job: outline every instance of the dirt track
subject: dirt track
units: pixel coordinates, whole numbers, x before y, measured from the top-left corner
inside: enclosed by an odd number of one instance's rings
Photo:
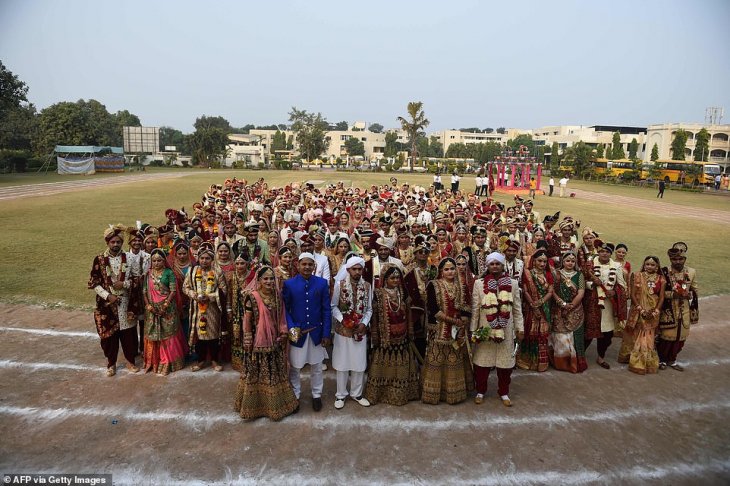
[[[193,171],[187,172],[177,171],[173,173],[142,173],[131,175],[122,175],[111,177],[72,180],[60,182],[43,183],[0,187],[0,201],[28,197],[45,196],[91,188],[145,181],[155,179],[166,179],[177,178],[194,173]]]
[[[133,375],[121,370],[113,379],[104,376],[104,361],[89,313],[0,304],[0,431],[0,470],[7,472],[111,472],[117,484],[200,484],[210,482],[300,484],[364,483],[468,484],[727,484],[730,468],[730,372],[728,355],[730,296],[702,299],[700,324],[694,328],[680,359],[687,366],[684,374],[670,369],[651,376],[636,376],[614,361],[620,343],[616,339],[609,351],[610,371],[594,366],[595,346],[589,350],[589,370],[583,374],[514,372],[511,393],[515,406],[508,410],[495,398],[496,377],[490,377],[490,392],[483,405],[428,406],[413,402],[401,408],[382,405],[364,409],[350,400],[343,411],[333,409],[334,371],[326,372],[323,412],[313,413],[306,378],[301,412],[276,424],[263,419],[244,424],[231,409],[238,375],[230,370],[217,374],[207,369],[194,375],[187,368],[166,378],[150,375]]]

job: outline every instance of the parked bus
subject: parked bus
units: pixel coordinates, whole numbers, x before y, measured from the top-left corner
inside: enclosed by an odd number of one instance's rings
[[[706,162],[666,160],[658,160],[654,163],[660,166],[659,174],[658,178],[662,179],[666,182],[683,183],[695,185],[706,185],[713,184],[716,176],[722,174],[722,169],[718,164]]]
[[[633,161],[626,159],[611,160],[600,158],[595,161],[594,165],[596,174],[601,175],[609,173],[614,176],[623,176],[624,173],[629,172],[633,172],[635,169],[635,165]]]

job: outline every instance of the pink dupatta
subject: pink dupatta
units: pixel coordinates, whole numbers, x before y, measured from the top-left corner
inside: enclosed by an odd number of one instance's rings
[[[279,335],[287,332],[287,325],[285,315],[283,299],[277,297],[277,308],[272,311],[265,305],[258,291],[250,292],[256,302],[258,310],[258,319],[256,333],[254,340],[254,347],[259,348],[273,347]]]

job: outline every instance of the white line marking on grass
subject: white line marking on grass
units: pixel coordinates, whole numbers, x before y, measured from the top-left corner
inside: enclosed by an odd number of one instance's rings
[[[120,407],[100,407],[56,408],[22,407],[5,405],[0,407],[0,415],[7,415],[35,421],[51,421],[74,418],[98,418],[127,420],[137,422],[167,422],[171,421],[194,428],[199,427],[209,427],[220,424],[243,423],[235,413],[213,413],[197,411],[158,411],[142,412]],[[351,416],[331,415],[314,417],[292,416],[285,419],[281,424],[298,426],[305,425],[317,429],[364,427],[375,430],[427,431],[468,430],[484,426],[484,418],[468,418],[458,413],[452,413],[435,419],[401,418],[389,416],[371,417],[359,417],[355,422]],[[594,412],[578,414],[546,414],[523,417],[491,416],[489,422],[490,426],[505,427],[536,425],[557,426],[573,425],[578,422],[594,423],[648,417],[655,417],[659,414],[681,413],[722,412],[730,410],[730,404],[727,400],[703,403],[676,403],[669,407]],[[276,426],[267,420],[260,420],[250,424],[254,426],[272,427]]]
[[[0,331],[11,332],[21,332],[40,335],[49,336],[77,337],[92,338],[99,338],[97,333],[78,331],[60,331],[49,329],[18,328],[18,327],[0,327]]]

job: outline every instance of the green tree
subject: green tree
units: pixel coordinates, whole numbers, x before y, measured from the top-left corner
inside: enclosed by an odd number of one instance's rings
[[[142,126],[141,122],[138,116],[131,113],[127,110],[122,110],[113,115],[112,115],[115,125],[115,129],[111,145],[116,146],[122,146],[123,142],[123,127],[128,126],[138,127]]]
[[[638,148],[639,144],[636,138],[632,138],[632,139],[629,145],[629,159],[634,160],[637,158]]]
[[[709,145],[710,135],[708,131],[703,127],[696,135],[695,151],[694,160],[697,161],[707,161],[709,153]]]
[[[468,150],[467,146],[463,143],[453,143],[448,146],[446,153],[446,158],[466,158],[468,155]]]
[[[293,135],[289,135],[288,139],[287,137],[286,150],[293,150],[294,146],[294,139]]]
[[[514,151],[517,151],[521,145],[526,146],[530,154],[533,154],[535,145],[531,134],[521,134],[513,139],[508,140],[507,145],[509,147]]]
[[[576,174],[580,176],[589,169],[594,161],[593,156],[593,149],[588,145],[581,141],[580,141],[565,149],[564,159],[567,165],[571,165]]]
[[[325,118],[319,113],[310,113],[305,110],[299,110],[293,106],[289,116],[289,121],[292,122],[292,128],[296,133],[296,138],[301,154],[309,161],[318,157],[327,150],[330,140],[326,136],[329,126]]]
[[[334,130],[341,131],[348,131],[349,129],[349,125],[347,121],[339,121],[341,122],[337,122],[334,126]]]
[[[411,158],[409,163],[409,167],[412,172],[418,154],[416,145],[418,136],[425,134],[424,130],[430,123],[423,110],[423,103],[419,101],[417,102],[409,102],[407,106],[407,111],[410,118],[396,117],[401,124],[402,129],[409,134],[409,142],[411,146]]]
[[[374,124],[370,124],[369,128],[368,128],[370,132],[377,133],[382,133],[383,129],[384,129],[383,125],[382,125],[378,123],[372,123]]]
[[[33,145],[35,153],[44,155],[52,152],[56,145],[102,145],[101,141],[97,140],[88,113],[81,104],[82,100],[78,102],[62,102],[56,103],[42,110],[38,117],[38,130]]]
[[[625,159],[625,153],[622,146],[620,138],[620,134],[618,131],[613,134],[612,142],[611,159],[615,160],[620,159]]]
[[[478,163],[483,164],[494,160],[494,158],[500,155],[502,151],[502,147],[499,143],[493,142],[487,142],[485,143],[481,143],[471,144],[466,147],[470,153],[468,155]]]
[[[194,163],[200,165],[207,167],[219,167],[222,160],[226,156],[228,139],[227,134],[222,128],[216,127],[208,127],[202,126],[193,133],[189,143],[190,143]]]
[[[365,156],[365,149],[364,144],[359,138],[355,137],[350,137],[345,141],[344,145],[347,151],[350,156]]]
[[[434,136],[431,136],[429,142],[429,156],[439,158],[444,156],[443,145],[440,141],[438,137]]]
[[[184,136],[181,131],[171,127],[166,126],[162,126],[159,130],[160,146],[160,150],[164,150],[164,146],[175,146],[177,150],[182,152],[182,149],[184,141]]]
[[[685,160],[685,153],[687,138],[687,132],[682,129],[678,129],[675,133],[674,139],[672,141],[671,148],[672,160]]]
[[[494,132],[494,129],[490,127],[491,128],[486,128],[482,131],[485,133],[489,134]]]
[[[32,142],[35,137],[37,132],[38,122],[35,106],[29,103],[5,110],[4,114],[0,119],[0,149],[4,149],[23,150],[30,151],[32,147]]]
[[[5,112],[14,108],[20,108],[22,103],[27,102],[27,94],[28,86],[15,75],[0,61],[0,120],[4,117]]]
[[[224,134],[232,133],[232,128],[229,122],[224,118],[220,116],[210,116],[202,115],[201,117],[197,118],[194,124],[196,131],[200,129],[209,129],[216,128],[221,130]]]
[[[506,132],[506,128],[504,127],[500,127],[496,129],[496,132],[499,134],[505,134]]]
[[[604,158],[604,149],[605,151],[603,144],[598,144],[596,150],[597,154],[597,158]]]
[[[659,158],[658,146],[656,142],[653,146],[650,157],[650,160],[653,162],[657,161]]]
[[[274,154],[277,150],[286,150],[286,134],[278,129],[274,135],[273,135],[270,149],[270,153]]]
[[[398,137],[397,132],[393,131],[388,131],[385,136],[385,143],[384,156],[390,158],[395,157],[398,151],[397,143],[398,141]]]

